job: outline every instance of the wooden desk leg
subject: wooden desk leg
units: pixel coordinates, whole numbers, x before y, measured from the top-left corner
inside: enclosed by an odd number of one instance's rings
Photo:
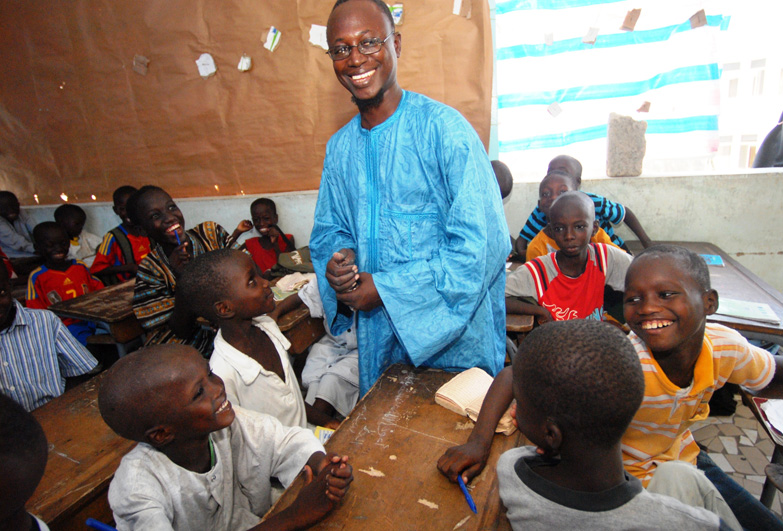
[[[770,509],[775,497],[778,490],[768,477],[765,481],[760,499],[761,503],[766,507]],[[776,443],[771,461],[772,463],[783,464],[783,452],[781,452],[780,448]]]

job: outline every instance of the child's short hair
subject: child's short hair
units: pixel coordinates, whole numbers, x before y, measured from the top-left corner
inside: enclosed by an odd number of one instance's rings
[[[56,222],[52,221],[46,221],[38,224],[34,227],[32,235],[33,235],[33,239],[37,242],[39,242],[45,237],[43,236],[53,230],[61,230],[65,232],[64,228]],[[67,238],[67,231],[66,236]]]
[[[13,201],[18,202],[18,198],[17,197],[13,192],[4,190],[5,191],[0,191],[0,202],[9,201]]]
[[[229,283],[226,273],[225,265],[243,255],[241,251],[229,249],[219,249],[202,254],[186,264],[179,276],[177,283],[177,288],[179,300],[186,301],[194,313],[209,320],[212,324],[217,324],[218,320],[215,303],[225,298]]]
[[[34,416],[8,396],[0,394],[0,460],[2,464],[3,476],[0,482],[5,484],[0,490],[5,495],[12,493],[13,502],[5,498],[0,506],[0,523],[16,511],[21,509],[34,492],[44,473],[48,455],[48,444],[44,431]]]
[[[135,441],[146,441],[146,433],[150,428],[168,421],[168,405],[160,400],[160,389],[170,384],[171,373],[178,369],[172,365],[172,357],[185,349],[195,350],[191,347],[173,343],[145,347],[121,358],[105,373],[99,390],[98,403],[100,413],[105,423],[120,436]]]
[[[510,194],[513,187],[513,177],[507,165],[499,160],[492,160],[491,165],[500,189],[502,198],[506,197]]]
[[[146,194],[153,191],[167,193],[164,189],[154,185],[145,185],[133,193],[126,202],[126,214],[135,225],[142,225],[141,220],[141,213],[139,212],[139,208],[141,201]]]
[[[550,208],[550,212],[549,217],[552,218],[554,212],[578,205],[584,208],[592,218],[595,221],[595,209],[593,201],[582,191],[571,191],[565,192],[555,199]]]
[[[670,257],[673,259],[678,260],[694,281],[705,291],[711,290],[711,285],[710,276],[708,267],[704,259],[696,253],[683,247],[669,244],[656,244],[645,249],[635,256],[634,261],[644,256],[651,257]]]
[[[559,426],[591,444],[609,446],[620,440],[641,404],[644,393],[644,377],[638,357],[630,341],[623,332],[609,324],[592,320],[553,321],[535,329],[522,341],[513,365],[513,375],[517,387],[522,390],[531,405],[544,417],[552,417]]]
[[[112,198],[115,205],[122,197],[131,195],[137,191],[135,187],[128,185],[124,185],[117,188],[113,193]]]
[[[74,204],[69,203],[59,206],[54,212],[55,222],[60,223],[68,219],[75,219],[82,218],[86,219],[86,213],[82,208]]]
[[[573,173],[560,171],[570,176],[574,180],[574,184],[577,189],[581,186],[582,165],[578,159],[568,155],[558,155],[551,160],[548,167],[548,171],[552,170],[553,166],[558,166],[559,163],[571,166]]]
[[[252,202],[250,208],[252,212],[253,207],[254,208],[259,205],[263,205],[270,209],[273,214],[277,214],[276,210],[276,206],[275,202],[271,199],[267,198],[258,198]]]

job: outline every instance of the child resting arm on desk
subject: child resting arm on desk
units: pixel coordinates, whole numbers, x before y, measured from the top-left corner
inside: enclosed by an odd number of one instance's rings
[[[210,368],[224,380],[229,399],[240,406],[274,416],[287,426],[307,427],[308,423],[333,429],[339,427],[339,422],[329,415],[304,402],[299,385],[287,352],[290,344],[273,319],[267,315],[275,309],[274,296],[268,281],[262,278],[257,266],[247,254],[236,250],[224,249],[209,252],[199,256],[185,267],[179,280],[176,305],[189,308],[194,314],[207,319],[219,328],[210,360]]]
[[[603,320],[604,294],[605,285],[621,291],[627,267],[632,258],[617,247],[601,244],[590,244],[590,239],[597,229],[591,201],[584,193],[571,191],[563,193],[553,203],[550,210],[550,228],[559,247],[558,251],[542,256],[524,264],[508,275],[505,289],[507,313],[516,313],[535,316],[539,324],[554,320],[587,319]],[[518,297],[533,298],[536,302],[525,302]]]
[[[147,347],[122,358],[108,371],[99,391],[98,404],[102,418],[117,435],[139,442],[122,460],[109,488],[108,498],[119,530],[196,530],[200,529],[251,530],[301,529],[313,524],[332,510],[344,496],[353,478],[346,456],[324,453],[323,447],[309,430],[296,427],[285,427],[273,417],[233,406],[227,398],[222,380],[210,370],[206,360],[192,347],[176,344]],[[271,506],[271,478],[276,477],[287,487],[302,470],[307,483],[291,506],[262,522],[260,518]]]
[[[170,195],[161,188],[147,185],[143,187],[128,198],[126,205],[127,213],[133,223],[141,227],[150,239],[151,250],[138,266],[132,304],[134,313],[147,334],[146,345],[174,342],[193,346],[206,356],[211,352],[214,333],[192,322],[186,311],[178,313],[174,303],[178,276],[185,264],[200,255],[215,249],[241,247],[237,242],[238,236],[252,227],[243,220],[230,236],[218,223],[210,221],[204,222],[186,231],[184,216]]]
[[[652,479],[660,463],[675,460],[684,461],[701,469],[724,497],[742,526],[746,528],[783,529],[778,518],[715,465],[706,453],[700,451],[689,430],[692,422],[708,417],[711,394],[727,382],[743,385],[752,390],[761,390],[773,379],[783,382],[783,359],[750,344],[738,333],[723,326],[706,322],[707,316],[714,313],[718,305],[718,293],[710,287],[709,269],[701,257],[681,247],[657,245],[642,252],[634,260],[626,275],[625,296],[625,317],[631,330],[631,341],[645,369],[645,395],[640,408],[623,437],[624,462],[626,470],[646,483]],[[453,481],[459,473],[472,477],[480,472],[485,464],[495,427],[511,400],[511,376],[504,368],[490,388],[475,427],[466,445],[450,448],[438,462],[438,468]],[[662,428],[650,435],[650,426]],[[660,408],[663,399],[668,407]]]

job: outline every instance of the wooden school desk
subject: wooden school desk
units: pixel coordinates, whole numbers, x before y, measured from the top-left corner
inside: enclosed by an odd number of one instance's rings
[[[655,243],[677,245],[688,249],[698,254],[719,255],[723,260],[725,266],[708,266],[712,287],[719,293],[719,302],[721,297],[768,304],[783,323],[783,295],[765,281],[743,266],[714,244],[703,242],[678,242],[672,241]],[[715,314],[708,317],[708,321],[719,323],[737,330],[748,337],[758,339],[763,339],[777,343],[783,344],[783,324],[776,325],[745,319],[737,318]],[[628,247],[637,255],[643,248],[638,241],[628,241]]]
[[[135,280],[130,280],[123,283],[108,287],[76,298],[55,303],[48,308],[60,317],[66,317],[101,323],[107,326],[113,339],[117,344],[120,356],[127,354],[127,345],[143,334],[143,329],[136,319],[131,306]]]
[[[101,290],[89,293],[83,296],[53,304],[48,308],[59,316],[103,323],[109,328],[111,336],[117,344],[121,356],[125,354],[127,344],[142,335],[143,329],[133,313],[132,304],[134,279],[120,284],[107,287]],[[301,307],[280,317],[279,326],[291,343],[290,354],[299,354],[324,335],[323,320],[311,318],[307,307]]]
[[[85,519],[91,517],[107,523],[113,519],[107,500],[108,486],[123,456],[136,444],[118,436],[105,424],[100,416],[97,403],[98,389],[104,375],[100,375],[70,390],[32,412],[44,429],[49,445],[48,463],[41,483],[27,505],[28,511],[38,516],[48,524],[53,531],[85,529]],[[283,315],[280,320],[280,327],[292,343],[292,351],[302,352],[323,335],[323,320],[311,318],[306,307]]]
[[[104,423],[100,415],[97,402],[98,390],[103,375],[101,374],[56,398],[32,412],[43,428],[49,444],[48,460],[43,478],[27,505],[27,510],[45,521],[53,531],[58,530],[85,529],[85,519],[91,517],[110,523],[113,517],[108,505],[107,494],[108,486],[123,456],[132,449],[135,443],[118,436]]]
[[[436,468],[437,460],[449,447],[467,442],[473,423],[433,402],[438,388],[456,374],[437,370],[418,369],[402,365],[394,365],[388,369],[325,445],[327,450],[348,456],[353,469],[354,480],[343,503],[313,529],[374,530],[399,529],[449,529],[468,530],[511,529],[498,497],[498,483],[495,468],[499,456],[506,450],[519,445],[524,439],[518,431],[510,436],[496,435],[487,467],[472,483],[472,496],[478,509],[478,515],[472,513],[459,487],[446,479]],[[271,510],[270,515],[289,505],[295,498],[301,485],[301,479],[297,479]]]
[[[759,406],[753,399],[755,397],[763,399],[783,399],[783,384],[775,382],[773,382],[763,390],[756,392],[751,392],[741,387],[741,395],[744,404],[751,409],[759,423],[767,433],[775,446],[771,458],[771,463],[783,464],[783,447],[776,442],[772,434],[772,428],[760,409]],[[771,480],[767,478],[764,484],[760,500],[766,507],[770,508],[777,492],[777,489]]]

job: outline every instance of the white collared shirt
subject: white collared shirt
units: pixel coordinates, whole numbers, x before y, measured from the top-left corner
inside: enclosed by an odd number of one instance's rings
[[[287,353],[290,344],[272,318],[263,315],[253,319],[254,325],[263,330],[269,337],[275,346],[284,369],[285,383],[276,373],[267,370],[257,362],[228,343],[222,336],[222,332],[218,332],[214,342],[214,350],[210,359],[210,366],[214,373],[223,379],[229,401],[244,408],[268,414],[278,418],[283,425],[307,427],[307,422],[305,405],[297,379]]]

